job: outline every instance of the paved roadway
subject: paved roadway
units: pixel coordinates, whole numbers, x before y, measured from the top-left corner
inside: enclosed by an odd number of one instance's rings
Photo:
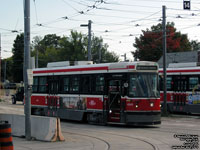
[[[173,145],[175,149],[178,148],[174,146],[183,146],[184,142],[186,144],[192,145],[190,140],[193,138],[193,140],[198,140],[196,143],[199,145],[199,137],[193,137],[197,135],[200,136],[200,116],[186,116],[174,115],[170,117],[162,117],[162,125],[150,126],[146,127],[146,126],[141,127],[121,126],[117,125],[103,126],[93,125],[81,123],[65,121],[61,121],[62,132],[65,137],[65,142],[55,142],[27,141],[23,138],[14,137],[13,140],[15,150],[24,150],[28,149],[35,150],[40,150],[42,149],[47,150],[51,149],[62,150],[118,150],[124,149],[125,150],[171,150]],[[16,105],[12,105],[9,99],[3,102],[0,102],[0,113],[14,113],[23,114],[23,106],[19,101]],[[187,148],[182,147],[183,150]],[[200,149],[200,148],[192,148],[195,149]],[[182,136],[182,138],[179,137]]]

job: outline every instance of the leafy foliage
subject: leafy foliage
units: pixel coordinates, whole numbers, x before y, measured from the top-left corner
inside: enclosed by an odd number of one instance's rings
[[[87,36],[82,34],[75,31],[71,31],[71,35],[68,37],[62,36],[64,37],[60,37],[54,34],[52,36],[51,34],[47,35],[42,39],[39,37],[35,37],[33,43],[33,50],[32,55],[36,57],[36,51],[38,51],[39,63],[39,67],[46,67],[46,66],[48,62],[65,61],[86,61],[87,59],[87,46],[88,40]],[[93,35],[92,42],[91,50],[92,52],[92,61],[96,62],[96,64],[99,60],[99,51],[101,51],[101,62],[114,62],[118,61],[118,57],[115,53],[107,51],[108,46],[107,44],[103,44],[103,40],[102,38],[94,37]]]
[[[195,51],[200,50],[200,42],[199,42],[196,40],[192,40],[191,42],[192,50]]]
[[[158,61],[162,55],[163,44],[162,43],[162,24],[159,24],[155,26],[152,26],[150,30],[148,28],[145,32],[143,29],[142,34],[140,37],[135,39],[135,43],[133,44],[136,49],[136,51],[132,53],[135,58],[140,60],[143,61]],[[191,49],[191,43],[190,43],[186,34],[182,34],[179,32],[177,32],[175,26],[174,28],[174,23],[167,23],[166,27],[167,33],[167,52],[177,52],[190,51]]]
[[[4,79],[11,81],[13,81],[13,76],[16,75],[12,72],[13,60],[11,56],[10,58],[4,59],[3,59],[1,63],[2,65],[1,69],[1,73],[2,81],[4,81]]]
[[[24,35],[23,33],[19,35],[18,34],[15,40],[14,41],[12,52],[13,54],[12,59],[13,63],[12,67],[13,79],[14,82],[19,82],[23,81],[23,69],[24,53]]]

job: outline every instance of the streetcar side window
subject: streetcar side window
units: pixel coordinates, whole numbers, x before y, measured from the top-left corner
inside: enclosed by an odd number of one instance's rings
[[[48,91],[47,90],[47,85],[46,87],[47,83],[47,77],[39,77],[39,86],[38,91],[43,93],[44,92]]]
[[[96,85],[95,88],[95,92],[100,93],[104,91],[104,86],[105,82],[104,81],[104,77],[100,75],[97,75],[96,78],[96,83],[95,81]]]
[[[167,90],[171,90],[172,88],[172,77],[167,77],[166,80],[166,86]]]
[[[69,77],[64,77],[63,80],[63,87],[62,91],[65,92],[69,92],[70,82],[70,81]]]
[[[163,76],[159,75],[159,86],[161,91],[163,91]]]
[[[71,79],[70,92],[78,92],[79,90],[79,77],[75,76],[72,76]]]
[[[196,86],[198,85],[199,81],[198,77],[189,77],[189,89],[191,90]]]
[[[81,76],[81,86],[82,84],[81,89],[81,93],[83,93],[87,94],[88,92],[88,95],[91,91],[91,85],[90,80],[91,82],[91,77],[88,75],[85,75]]]
[[[37,93],[38,89],[38,77],[34,77],[33,80],[32,92],[35,93]]]
[[[167,77],[166,80],[166,86],[167,90],[170,90],[168,91],[172,90],[173,80],[172,82],[172,77],[170,76],[171,77]],[[164,82],[163,84],[164,80],[163,82],[163,76],[159,76],[159,78],[160,90],[163,91],[163,86]]]

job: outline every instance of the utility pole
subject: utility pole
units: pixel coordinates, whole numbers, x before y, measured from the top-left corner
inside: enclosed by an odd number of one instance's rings
[[[38,49],[36,49],[36,68],[38,68]]]
[[[2,85],[1,78],[1,33],[0,36],[0,100],[1,98],[1,93],[2,95],[1,89]]]
[[[91,25],[92,21],[90,20],[88,20],[88,24],[82,24],[79,26],[84,27],[88,27],[88,61],[91,61]]]
[[[167,96],[166,81],[167,76],[166,73],[166,50],[167,52],[166,48],[167,50],[166,46],[167,48],[166,41],[166,6],[162,6],[163,19],[162,23],[163,33],[163,98],[164,102],[163,105],[163,115],[166,116],[167,116]]]
[[[5,58],[4,67],[4,83],[6,80],[6,75],[7,71],[6,68],[7,64],[7,60]]]
[[[98,63],[101,63],[101,46],[102,48],[101,43],[99,43],[99,53],[98,51],[99,56]]]
[[[27,140],[31,140],[31,106],[30,98],[31,94],[31,90],[28,84],[28,69],[30,69],[30,0],[25,0],[24,3],[24,83],[25,101],[25,135]]]
[[[120,56],[124,57],[124,62],[126,62],[126,53],[123,53],[125,54]]]

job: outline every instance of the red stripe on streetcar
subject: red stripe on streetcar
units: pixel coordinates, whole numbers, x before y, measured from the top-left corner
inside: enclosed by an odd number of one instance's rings
[[[129,65],[131,66],[127,66],[126,68],[112,68],[108,70],[120,70],[131,69],[135,69],[135,66],[133,65]]]
[[[43,70],[33,71],[34,74],[43,73],[52,73],[67,72],[71,72],[86,71],[97,71],[104,70],[108,70],[108,69],[107,65],[106,67],[98,67],[84,68],[78,68],[64,69],[47,70]],[[127,66],[126,68],[114,68],[109,70],[115,70],[130,69],[135,69],[135,66],[133,65],[129,65],[131,66]]]
[[[135,66],[134,65],[130,65],[129,67],[128,65],[128,69],[135,69]]]
[[[85,71],[91,71],[104,70],[108,70],[108,67],[94,67],[92,68],[77,68],[67,69],[63,69],[49,70],[45,70],[33,71],[33,73],[36,73],[34,74],[39,73],[51,73],[66,72],[70,72]]]
[[[186,72],[200,72],[200,69],[196,69],[198,70],[194,69],[192,70],[167,70],[167,73],[173,73]],[[163,73],[163,70],[158,71],[161,73]]]

